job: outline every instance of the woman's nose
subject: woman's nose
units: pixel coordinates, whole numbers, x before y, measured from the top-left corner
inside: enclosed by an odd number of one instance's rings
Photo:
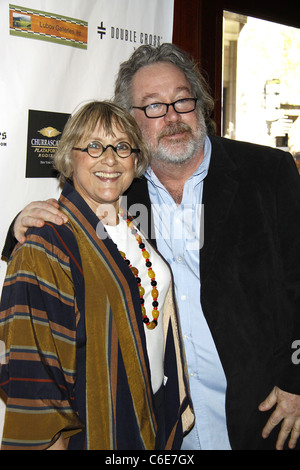
[[[113,147],[109,145],[106,148],[101,156],[101,159],[110,165],[114,165],[117,161],[118,160],[118,156]]]

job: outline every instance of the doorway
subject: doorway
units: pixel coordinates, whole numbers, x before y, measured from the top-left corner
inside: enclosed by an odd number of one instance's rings
[[[280,148],[290,151],[297,162],[300,155],[300,60],[300,29],[295,28],[235,13],[223,11],[223,42],[222,113],[221,132],[224,137]]]

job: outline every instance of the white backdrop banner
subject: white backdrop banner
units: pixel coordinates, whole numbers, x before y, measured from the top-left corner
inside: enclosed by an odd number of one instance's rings
[[[92,99],[107,99],[112,97],[115,77],[120,63],[128,58],[134,49],[143,44],[158,45],[172,40],[174,0],[21,0],[14,4],[1,0],[0,5],[1,68],[0,75],[0,221],[0,248],[2,252],[8,227],[15,216],[26,204],[34,200],[43,200],[60,195],[58,184],[51,167],[51,158],[58,144],[60,136],[68,116],[79,104]],[[0,261],[0,284],[2,288],[6,270],[6,262]],[[0,407],[0,437],[3,421],[3,403]]]

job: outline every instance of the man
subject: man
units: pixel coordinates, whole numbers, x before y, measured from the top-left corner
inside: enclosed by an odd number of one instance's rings
[[[172,45],[164,44],[156,49],[146,45],[137,49],[129,60],[121,65],[115,88],[115,101],[132,111],[151,150],[152,162],[144,178],[134,182],[127,194],[127,206],[133,210],[148,207],[150,216],[148,228],[154,225],[153,241],[172,267],[186,351],[192,397],[196,416],[196,424],[184,440],[182,449],[275,449],[282,449],[287,442],[295,449],[300,432],[300,376],[296,361],[292,361],[293,345],[300,335],[300,187],[299,176],[291,156],[280,151],[255,145],[236,142],[210,135],[213,126],[211,120],[212,102],[203,79],[186,54]],[[26,226],[43,224],[43,218],[62,224],[54,204],[31,203],[18,218],[15,225],[16,237],[23,242]],[[204,239],[201,235],[201,223],[204,219]]]

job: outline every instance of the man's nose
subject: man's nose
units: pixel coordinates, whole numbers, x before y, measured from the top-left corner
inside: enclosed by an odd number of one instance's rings
[[[176,112],[173,105],[169,105],[168,111],[164,117],[166,121],[173,122],[175,122],[181,119],[181,118],[180,114]]]

